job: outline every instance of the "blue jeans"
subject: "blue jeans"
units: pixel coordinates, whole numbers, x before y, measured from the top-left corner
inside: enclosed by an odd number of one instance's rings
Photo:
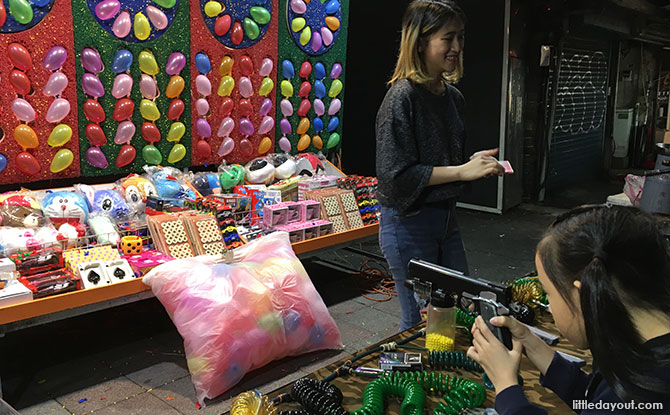
[[[445,207],[424,207],[417,211],[402,216],[393,208],[382,207],[381,214],[379,236],[381,250],[389,265],[396,287],[401,307],[402,318],[400,330],[405,330],[421,322],[419,306],[414,292],[407,288],[404,283],[408,278],[408,263],[413,258],[417,258],[457,270],[468,274],[467,260],[461,235],[454,216],[455,202],[445,203]]]

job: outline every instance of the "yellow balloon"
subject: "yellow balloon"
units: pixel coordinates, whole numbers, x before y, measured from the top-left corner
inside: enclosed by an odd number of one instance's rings
[[[160,112],[156,105],[153,101],[146,99],[142,99],[140,105],[140,112],[143,118],[151,121],[155,121],[160,118]]]
[[[307,117],[303,117],[300,121],[298,126],[296,130],[297,134],[301,135],[306,133],[310,126],[310,123],[308,118]]]
[[[185,82],[183,78],[179,75],[175,75],[171,77],[169,82],[166,88],[166,97],[171,98],[175,98],[179,96],[182,92],[185,86]]]
[[[304,18],[300,17],[298,18],[293,19],[291,24],[292,30],[297,33],[305,27],[306,21]]]
[[[38,144],[37,136],[34,130],[29,126],[25,124],[19,124],[14,130],[14,137],[18,144],[22,146],[24,149],[28,149],[37,148]]]
[[[272,91],[274,87],[274,83],[272,79],[268,77],[265,77],[262,81],[261,85],[259,89],[259,95],[262,96],[266,96]]]
[[[323,146],[323,141],[321,137],[317,135],[315,135],[312,139],[312,143],[317,149],[321,150]]]
[[[309,135],[305,134],[300,137],[300,138],[297,144],[297,147],[298,151],[302,151],[306,149],[309,145],[311,140]]]
[[[342,82],[338,79],[337,79],[332,82],[329,92],[329,97],[333,98],[337,97],[340,92],[341,92],[343,87]]]
[[[224,9],[220,2],[214,1],[208,1],[205,5],[204,9],[207,16],[212,18],[218,16]]]
[[[219,67],[219,71],[220,75],[225,76],[231,75],[232,73],[232,68],[234,63],[234,59],[231,56],[228,55],[224,56]]]
[[[55,147],[59,147],[67,143],[71,139],[72,135],[72,128],[65,124],[58,124],[52,131],[49,137],[47,142],[49,146]]]
[[[166,140],[172,142],[176,142],[180,140],[184,135],[186,130],[185,125],[181,122],[175,122],[171,124]]]
[[[310,40],[311,38],[311,28],[307,25],[302,31],[299,38],[301,45],[305,46]]]
[[[227,75],[222,78],[219,87],[217,91],[218,95],[223,97],[228,96],[230,96],[235,85],[235,81],[234,80],[231,76]]]
[[[74,156],[71,150],[67,149],[60,149],[56,154],[53,159],[50,166],[50,171],[53,173],[57,173],[61,172],[69,167],[72,163],[74,159]]]
[[[281,93],[285,98],[288,98],[293,96],[293,87],[291,83],[287,80],[283,80],[280,85]]]
[[[140,70],[144,73],[151,75],[155,75],[159,72],[158,65],[152,52],[145,50],[140,53],[138,58],[139,66]]]
[[[178,162],[184,158],[186,154],[186,148],[181,144],[176,144],[171,150],[168,156],[168,162],[170,163],[174,163]]]
[[[270,149],[272,145],[272,140],[268,137],[264,137],[261,141],[259,145],[258,152],[258,154],[263,154],[267,153]]]
[[[151,30],[148,19],[142,12],[138,12],[134,18],[134,34],[138,40],[146,40],[150,36]]]

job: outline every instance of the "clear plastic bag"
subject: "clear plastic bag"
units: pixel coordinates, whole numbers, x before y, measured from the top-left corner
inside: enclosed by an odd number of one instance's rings
[[[287,232],[276,232],[236,249],[233,264],[219,263],[221,256],[204,256],[172,261],[156,268],[146,275],[143,281],[152,287],[153,292],[166,309],[183,338],[187,362],[198,400],[202,404],[205,398],[213,398],[223,393],[241,380],[245,373],[287,356],[340,347],[339,330],[302,265],[293,252]]]
[[[645,181],[645,177],[628,174],[625,178],[624,192],[634,206],[639,207],[641,199],[642,192],[644,185]]]

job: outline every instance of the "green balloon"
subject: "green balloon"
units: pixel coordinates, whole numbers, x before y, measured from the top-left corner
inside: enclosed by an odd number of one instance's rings
[[[17,21],[22,24],[27,24],[31,22],[33,18],[33,10],[30,4],[27,0],[9,0],[9,7],[10,13],[15,19]]]
[[[257,6],[253,6],[255,7],[251,7],[250,12],[251,17],[259,24],[267,24],[271,20],[271,16],[267,9]]]
[[[142,155],[145,161],[149,164],[157,165],[162,162],[162,156],[159,150],[155,146],[151,145],[145,145],[142,150]]]
[[[175,6],[176,2],[176,0],[153,0],[155,3],[165,8],[171,8]]]
[[[259,28],[257,24],[251,19],[249,18],[245,18],[243,22],[244,30],[246,34],[249,39],[254,40],[258,38],[259,34]]]
[[[335,147],[339,144],[341,138],[339,134],[337,133],[332,133],[329,137],[328,141],[327,142],[327,149],[331,149]]]

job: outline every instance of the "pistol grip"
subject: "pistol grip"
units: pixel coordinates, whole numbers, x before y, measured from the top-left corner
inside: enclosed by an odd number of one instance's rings
[[[508,328],[504,327],[500,327],[494,326],[490,323],[490,319],[494,317],[498,316],[496,307],[490,304],[481,301],[480,306],[480,313],[485,322],[487,326],[491,331],[510,351],[513,347],[511,334]]]

